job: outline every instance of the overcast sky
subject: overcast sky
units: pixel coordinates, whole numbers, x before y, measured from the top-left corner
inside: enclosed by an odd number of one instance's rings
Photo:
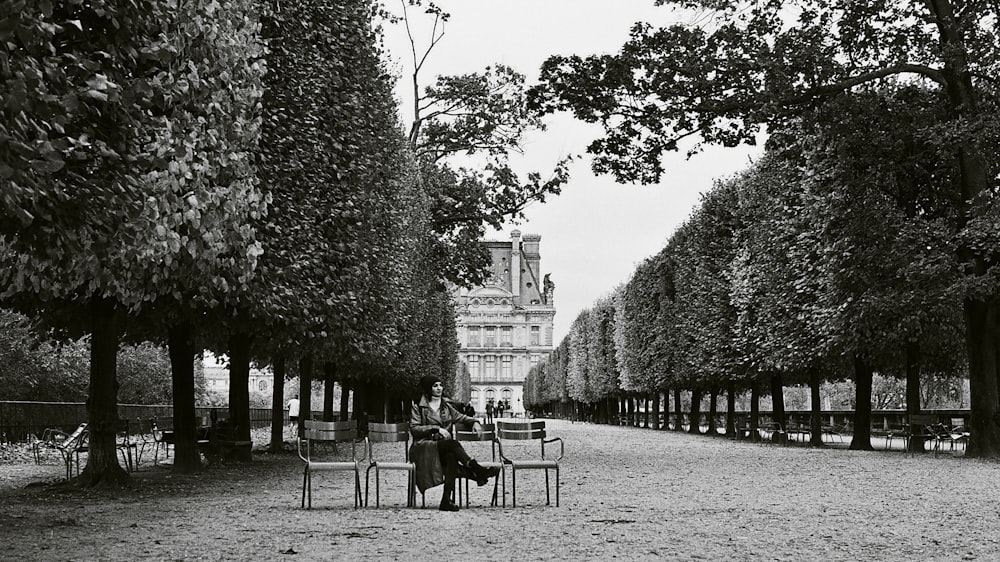
[[[489,239],[506,240],[512,230],[541,235],[541,274],[550,273],[555,286],[555,345],[564,338],[577,315],[629,279],[637,264],[662,249],[671,235],[697,205],[701,193],[710,189],[713,182],[745,169],[761,152],[761,148],[711,148],[689,160],[682,154],[670,154],[665,158],[667,173],[659,186],[617,185],[610,176],[594,176],[584,147],[600,135],[600,129],[573,120],[568,114],[547,118],[548,130],[526,139],[524,157],[515,162],[523,170],[549,171],[563,154],[583,155],[571,167],[571,178],[561,195],[528,209],[526,221],[490,235]],[[679,20],[667,8],[655,7],[652,0],[492,0],[441,0],[436,3],[452,14],[443,38],[425,63],[424,85],[435,75],[476,72],[493,63],[503,63],[526,75],[529,84],[536,82],[541,64],[549,55],[616,53],[627,38],[630,27],[638,20],[664,26]],[[405,85],[412,70],[408,41],[402,26],[387,29],[387,47],[395,56]],[[399,88],[403,122],[412,120],[407,88]],[[418,31],[418,45],[426,46],[430,36],[427,28]],[[389,7],[399,10],[398,0],[387,0]]]

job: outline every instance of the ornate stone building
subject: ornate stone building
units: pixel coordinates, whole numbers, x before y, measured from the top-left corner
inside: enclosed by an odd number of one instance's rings
[[[488,401],[508,403],[510,412],[517,414],[523,413],[523,383],[530,368],[546,358],[552,349],[554,310],[554,285],[547,274],[541,276],[539,248],[541,237],[533,234],[524,235],[514,230],[509,241],[488,241],[484,243],[491,253],[492,267],[483,286],[470,289],[459,288],[455,293],[458,311],[457,326],[459,345],[459,368],[468,368],[471,380],[471,402],[479,415],[483,415]]]

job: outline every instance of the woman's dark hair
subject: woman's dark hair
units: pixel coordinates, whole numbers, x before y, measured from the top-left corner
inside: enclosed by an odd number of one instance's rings
[[[431,395],[431,391],[434,384],[439,382],[443,382],[441,378],[435,375],[426,375],[420,378],[419,386],[421,393],[429,399]]]

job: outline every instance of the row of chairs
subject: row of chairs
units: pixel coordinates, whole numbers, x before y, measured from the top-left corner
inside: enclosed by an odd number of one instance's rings
[[[403,471],[407,474],[406,495],[406,507],[416,507],[416,466],[409,457],[409,447],[412,439],[408,424],[368,423],[366,436],[359,436],[357,420],[334,422],[304,420],[305,436],[299,442],[299,455],[304,464],[302,502],[302,508],[312,508],[312,477],[314,472],[349,472],[354,474],[354,507],[368,506],[370,473],[375,470],[375,493],[376,507],[380,507],[381,477],[383,471]],[[546,505],[551,505],[549,470],[555,471],[555,501],[559,506],[559,463],[564,455],[564,444],[560,437],[547,438],[544,421],[515,421],[497,420],[495,424],[484,424],[482,436],[470,430],[456,430],[455,437],[458,441],[475,442],[489,442],[491,446],[491,461],[479,460],[484,467],[497,467],[502,470],[494,481],[491,506],[498,504],[498,483],[502,488],[502,505],[506,506],[506,471],[510,469],[512,506],[516,507],[517,470],[545,470]],[[522,459],[509,457],[503,451],[503,441],[515,441],[537,440],[541,454]],[[374,443],[403,443],[403,460],[388,460],[376,457]],[[323,460],[317,449],[325,447],[336,453],[341,444],[351,446],[351,460]],[[464,487],[465,504],[469,506],[469,480],[475,477],[460,470],[457,491],[461,503],[463,483]],[[545,445],[559,443],[559,457],[546,456]],[[362,468],[365,474],[365,491],[362,497],[361,484]],[[362,446],[360,457],[357,449]]]

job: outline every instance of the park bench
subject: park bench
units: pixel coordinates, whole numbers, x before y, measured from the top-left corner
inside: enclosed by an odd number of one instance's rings
[[[545,471],[546,493],[546,505],[551,505],[549,486],[549,470],[555,470],[555,486],[556,506],[559,506],[560,483],[559,478],[559,463],[564,456],[564,444],[561,438],[547,438],[544,421],[510,421],[499,419],[496,421],[497,435],[496,442],[500,459],[502,463],[510,468],[512,487],[512,506],[516,507],[516,476],[518,470],[529,470],[536,469]],[[525,441],[534,440],[538,442],[540,447],[540,456],[526,459],[517,459],[506,456],[503,449],[503,441]],[[560,454],[556,459],[546,458],[545,445],[556,442],[560,444]],[[504,479],[503,485],[504,505],[506,492]]]

